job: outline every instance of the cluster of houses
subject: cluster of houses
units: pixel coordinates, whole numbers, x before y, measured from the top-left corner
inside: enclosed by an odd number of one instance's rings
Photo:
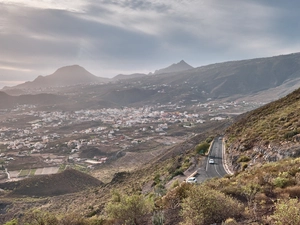
[[[70,111],[37,111],[34,107],[24,110],[21,106],[13,111],[14,116],[10,120],[6,120],[5,126],[0,126],[0,149],[2,153],[14,151],[24,155],[37,154],[61,148],[63,146],[68,149],[68,154],[72,155],[81,151],[82,147],[91,146],[105,147],[113,145],[118,149],[127,149],[137,144],[148,141],[153,137],[158,136],[167,135],[169,127],[173,124],[182,124],[182,127],[189,127],[194,124],[203,123],[207,120],[221,120],[227,117],[220,115],[240,107],[243,103],[239,104],[234,102],[224,104],[208,103],[202,104],[194,100],[194,105],[190,106],[189,111],[182,105],[169,103],[165,105],[144,106],[137,108],[131,107]],[[107,162],[107,157],[103,156],[85,160],[88,164],[103,163]],[[35,118],[26,123],[23,127],[12,126],[6,125],[10,123],[14,124],[18,123],[18,119],[24,118]],[[91,123],[90,127],[78,129],[79,125],[85,123]],[[0,159],[8,160],[5,155],[0,155]],[[71,156],[71,159],[76,161],[76,157]],[[68,127],[67,132],[64,128]]]

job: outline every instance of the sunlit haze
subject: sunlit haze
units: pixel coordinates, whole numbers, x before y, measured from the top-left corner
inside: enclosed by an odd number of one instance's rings
[[[137,72],[148,73],[183,60],[195,67],[217,62],[263,57],[292,53],[300,51],[299,28],[300,15],[298,11],[300,2],[295,0],[286,2],[282,1],[266,1],[254,0],[244,1],[234,0],[222,1],[212,0],[208,1],[200,0],[108,0],[64,0],[60,1],[48,0],[30,0],[26,1],[16,0],[5,0],[0,2],[0,87],[14,84],[35,79],[38,75],[48,75],[54,72],[59,67],[76,64],[81,65],[93,74],[102,77],[112,77],[118,74],[128,74]]]

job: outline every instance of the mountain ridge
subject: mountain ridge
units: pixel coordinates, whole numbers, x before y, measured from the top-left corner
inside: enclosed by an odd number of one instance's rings
[[[136,103],[145,104],[156,102],[162,103],[184,101],[190,102],[195,99],[200,102],[206,101],[207,99],[227,101],[233,101],[241,99],[262,102],[269,102],[278,99],[291,92],[300,86],[300,53],[295,53],[291,54],[269,57],[217,63],[186,70],[180,71],[147,75],[142,74],[122,75],[117,75],[115,78],[106,80],[105,87],[99,83],[93,83],[93,87],[87,84],[91,83],[80,84],[83,89],[82,96],[86,95],[85,100],[91,94],[96,98],[100,99],[104,98],[109,101],[112,100],[112,104],[118,104],[115,97],[111,99],[108,96],[117,96],[114,94],[110,95],[107,93],[115,93],[119,91],[129,95],[128,91],[124,92],[125,89],[131,90],[142,89],[148,91],[149,96],[143,95],[145,98],[136,98],[137,102],[127,101],[128,104]],[[13,93],[25,94],[46,92],[47,93],[64,93],[67,89],[76,92],[80,86],[69,87],[71,77],[65,76],[68,77],[64,87],[55,87],[61,89],[51,89],[51,82],[46,82],[48,86],[43,89],[35,88],[30,88],[31,82],[3,90],[7,93],[13,95]],[[172,65],[185,64],[183,60],[178,63]],[[39,77],[35,80],[42,80],[46,77]],[[60,68],[55,73],[59,74]],[[91,77],[96,78],[87,72]]]
[[[181,62],[175,63],[165,68],[160,69],[155,71],[153,74],[162,74],[166,73],[179,72],[191,69],[194,69],[194,67],[193,67],[188,64],[183,60],[179,61]]]

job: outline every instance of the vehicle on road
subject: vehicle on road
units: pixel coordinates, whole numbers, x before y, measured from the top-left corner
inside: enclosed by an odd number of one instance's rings
[[[214,164],[214,159],[209,159],[209,164]]]
[[[195,177],[190,177],[185,181],[188,183],[197,183],[197,178]]]

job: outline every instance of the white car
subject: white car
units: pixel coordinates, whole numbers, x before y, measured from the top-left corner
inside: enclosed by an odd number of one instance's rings
[[[214,164],[214,159],[209,159],[209,164]]]
[[[195,177],[190,177],[185,181],[188,183],[197,183],[197,178]]]

